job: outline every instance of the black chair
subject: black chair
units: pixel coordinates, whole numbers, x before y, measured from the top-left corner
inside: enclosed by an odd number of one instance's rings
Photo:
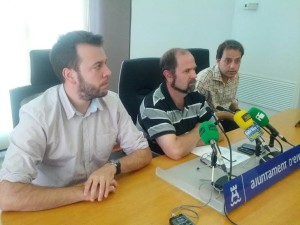
[[[209,51],[208,49],[196,48],[189,48],[188,50],[190,51],[193,56],[194,56],[195,60],[197,66],[196,71],[197,74],[202,70],[209,67],[210,63],[209,62]]]
[[[18,87],[10,90],[10,97],[12,114],[13,126],[14,128],[19,122],[19,110],[21,106],[24,102],[27,102],[37,96],[38,94],[43,92],[50,87],[60,83],[58,78],[53,71],[52,66],[50,62],[49,57],[50,49],[43,49],[41,50],[31,50],[29,55],[30,55],[31,79],[31,84],[26,86]]]
[[[131,117],[134,123],[136,123],[137,116],[141,102],[146,95],[156,89],[163,80],[160,69],[159,62],[160,58],[140,58],[134,59],[124,60],[121,65],[118,90],[119,96],[121,100],[127,111]]]

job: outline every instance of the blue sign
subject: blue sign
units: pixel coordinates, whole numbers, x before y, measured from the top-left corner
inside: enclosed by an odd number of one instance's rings
[[[254,124],[245,130],[244,132],[247,138],[252,142],[263,135],[262,129],[255,123]]]
[[[268,161],[261,164],[226,183],[223,188],[226,208],[226,210],[228,213],[239,206],[252,198],[275,183],[282,179],[286,176],[300,167],[300,145],[298,145]]]

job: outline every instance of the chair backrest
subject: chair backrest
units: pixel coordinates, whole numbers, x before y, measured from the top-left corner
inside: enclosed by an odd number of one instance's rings
[[[18,87],[10,90],[10,98],[12,115],[13,127],[15,127],[19,122],[19,111],[23,103],[28,101],[32,99],[38,95],[38,94],[43,92],[50,87],[60,83],[58,78],[53,71],[49,58],[50,49],[44,49],[42,50],[31,50],[29,55],[30,55],[31,79],[31,84],[22,87]]]
[[[60,83],[59,78],[56,76],[54,72],[51,64],[49,58],[50,49],[39,49],[37,50],[31,50],[29,54],[30,55],[30,59],[31,79],[31,84],[34,85],[41,85],[56,84]]]
[[[146,95],[156,89],[163,80],[160,69],[159,62],[160,58],[140,58],[134,59],[124,60],[121,65],[118,90],[119,96],[121,100],[127,111],[131,117],[134,123],[136,123],[137,116],[141,102]]]
[[[196,48],[188,48],[188,49],[194,57],[195,59],[196,65],[197,63],[196,73],[198,73],[202,70],[209,67],[210,66],[209,59],[209,51],[208,49]]]

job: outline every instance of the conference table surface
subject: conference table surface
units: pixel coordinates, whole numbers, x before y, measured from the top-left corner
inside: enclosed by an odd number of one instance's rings
[[[34,212],[1,212],[1,225],[46,225],[50,224],[91,225],[97,224],[106,225],[122,224],[123,225],[165,225],[169,224],[170,213],[172,209],[181,205],[192,204],[201,205],[200,201],[196,199],[156,176],[156,167],[167,169],[187,161],[195,158],[195,155],[191,154],[186,157],[177,161],[172,160],[164,156],[157,157],[153,159],[150,165],[138,171],[128,174],[122,174],[117,178],[119,185],[117,191],[102,202],[82,202],[54,209]],[[291,225],[296,224],[300,224],[300,170],[297,170],[281,180],[233,211],[228,215],[232,221],[238,224],[246,225],[261,224],[265,225],[270,224],[286,224]],[[300,109],[290,109],[283,112],[278,113],[270,117],[270,121],[273,126],[292,143],[296,145],[300,143],[300,127],[295,127],[296,122],[300,120]],[[229,220],[222,214],[208,206],[196,209],[200,217],[195,224],[204,224],[208,225],[231,224]],[[232,144],[245,138],[243,131],[239,129],[227,133]],[[222,146],[227,146],[227,142],[223,141],[218,144]]]

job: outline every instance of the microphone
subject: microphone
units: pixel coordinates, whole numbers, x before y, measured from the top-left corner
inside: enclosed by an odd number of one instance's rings
[[[201,139],[202,140],[204,144],[216,145],[216,141],[220,140],[219,139],[219,133],[217,129],[215,124],[213,122],[209,121],[204,121],[204,122],[200,124],[199,128],[199,132]]]
[[[256,150],[255,152],[256,156],[260,156],[261,152],[260,146],[264,146],[262,147],[271,153],[268,153],[274,156],[278,155],[274,152],[271,152],[268,146],[262,138],[263,133],[261,129],[252,119],[250,115],[244,110],[240,110],[235,114],[233,118],[239,127],[245,130],[244,132],[246,136],[251,142],[255,140],[256,142]],[[264,156],[261,162],[270,159],[270,157]]]
[[[235,114],[233,117],[234,120],[239,127],[245,130],[254,125],[254,122],[249,114],[244,110],[241,110],[236,113]]]
[[[261,110],[255,107],[251,107],[248,112],[252,119],[261,127],[266,127],[271,133],[271,134],[274,138],[278,136],[282,141],[287,142],[286,138],[279,133],[269,122],[269,120],[266,114]]]
[[[212,149],[214,153],[217,153],[217,145],[216,141],[220,140],[219,139],[219,134],[215,124],[213,122],[209,121],[205,121],[199,125],[199,132],[201,139],[205,145],[206,145],[210,144]]]
[[[224,111],[234,114],[236,113],[228,109],[223,108],[225,107],[220,106],[216,106],[216,109],[220,111]]]
[[[221,191],[223,190],[223,184],[229,181],[229,179],[226,167],[219,148],[216,142],[219,140],[219,133],[216,126],[213,122],[209,121],[204,121],[206,122],[201,123],[199,127],[199,132],[201,139],[205,145],[210,144],[213,151],[212,155],[211,156],[211,163],[213,171],[212,172],[212,178],[211,182],[214,187]],[[226,176],[221,177],[214,182],[214,168],[216,167],[216,163],[217,159],[219,161],[221,168],[226,174]]]
[[[255,140],[260,139],[263,134],[263,133],[260,127],[255,123],[254,122],[249,114],[244,110],[241,110],[237,112],[233,117],[234,120],[239,127],[245,130],[244,132],[246,136],[251,142]],[[264,142],[263,139],[262,142]]]

